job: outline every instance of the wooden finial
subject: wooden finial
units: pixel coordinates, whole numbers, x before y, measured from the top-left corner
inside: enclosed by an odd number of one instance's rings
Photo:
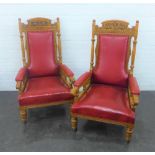
[[[95,18],[93,21],[93,24],[97,23],[96,22]]]
[[[60,20],[58,16],[57,18],[57,22],[60,22]]]

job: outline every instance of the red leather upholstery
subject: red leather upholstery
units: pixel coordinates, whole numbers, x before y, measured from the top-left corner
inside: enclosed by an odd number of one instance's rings
[[[129,86],[131,93],[136,95],[140,95],[140,90],[138,84],[138,83],[135,77],[131,76],[129,76]]]
[[[75,81],[74,86],[78,87],[82,85],[82,83],[90,77],[91,77],[92,73],[88,72],[86,72],[83,74]]]
[[[69,100],[73,98],[73,97],[70,92],[70,90],[69,88],[64,86],[62,82],[60,81],[59,77],[55,76],[49,76],[45,77],[33,78],[29,79],[27,88],[26,88],[25,92],[24,92],[20,95],[19,96],[19,101],[20,105],[24,106],[25,105],[43,104],[52,102],[59,101]]]
[[[30,56],[30,65],[28,69],[29,71],[29,76],[32,77],[42,76],[57,75],[58,73],[58,66],[55,61],[54,43],[54,37],[53,32],[29,32],[27,33],[28,37],[28,41]]]
[[[88,92],[85,97],[84,97],[79,101],[73,104],[71,109],[73,113],[81,115],[99,118],[116,121],[120,122],[133,123],[134,123],[135,117],[135,116],[134,112],[130,109],[129,104],[127,89],[125,88],[118,87],[114,86],[110,86],[99,84],[93,84],[91,88]]]
[[[99,35],[99,46],[98,55],[97,64],[93,71],[93,81],[94,83],[103,84],[109,84],[116,85],[120,86],[127,87],[128,77],[128,75],[125,69],[125,66],[128,48],[128,36],[124,36],[108,35]]]
[[[64,64],[60,64],[59,67],[60,65],[60,69],[62,69],[69,77],[73,77],[74,75],[74,73]]]
[[[20,68],[20,69],[17,74],[15,80],[18,81],[22,81],[27,74],[28,74],[28,70],[24,67]]]

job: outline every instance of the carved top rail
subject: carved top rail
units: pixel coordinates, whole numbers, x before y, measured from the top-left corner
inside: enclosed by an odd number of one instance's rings
[[[111,34],[115,35],[115,34],[119,35],[117,34],[124,35],[135,36],[136,34],[135,28],[137,27],[134,26],[130,28],[129,25],[129,23],[125,21],[119,20],[108,20],[103,22],[102,21],[101,26],[95,25],[94,29],[94,33],[95,35],[102,34]]]
[[[21,19],[19,19],[20,26],[20,30],[21,32],[34,31],[57,31],[58,33],[59,29],[58,22],[59,22],[59,18],[58,17],[56,22],[51,22],[51,20],[46,18],[42,18],[40,17],[38,18],[32,18],[27,21],[28,22],[27,24],[21,23]]]

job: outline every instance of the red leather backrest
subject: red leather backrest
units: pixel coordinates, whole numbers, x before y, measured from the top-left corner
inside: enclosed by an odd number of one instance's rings
[[[94,69],[93,70],[93,82],[96,83],[109,84],[121,86],[126,87],[127,85],[128,78],[128,74],[125,68],[127,55],[128,49],[128,36],[124,36],[108,35],[99,35],[99,45],[98,54],[97,63]]]
[[[56,63],[55,58],[54,41],[54,36],[53,32],[29,32],[27,33],[29,50],[30,60],[30,64],[28,68],[29,72],[29,76],[32,77],[42,76],[53,75],[57,75],[58,73],[58,66]]]

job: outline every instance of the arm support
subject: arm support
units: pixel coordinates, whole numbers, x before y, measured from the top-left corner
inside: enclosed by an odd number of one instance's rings
[[[136,79],[134,76],[129,76],[129,86],[131,94],[138,95],[140,95],[140,91],[137,80]]]
[[[65,83],[66,84],[71,88],[73,83],[74,83],[74,74],[65,64],[61,64],[59,65],[60,69],[60,74],[61,78]]]
[[[24,90],[27,80],[28,72],[26,68],[24,67],[20,69],[17,74],[15,79],[16,81],[16,89],[20,90],[18,91],[21,92]]]
[[[139,102],[140,91],[137,80],[136,79],[134,76],[130,75],[129,78],[129,93],[130,101],[130,105],[133,110],[135,110],[135,109]]]
[[[74,84],[74,88],[72,90],[72,94],[76,97],[75,100],[79,100],[86,92],[89,88],[90,86],[91,81],[91,77],[92,73],[90,72],[86,72],[78,78],[75,82]],[[81,86],[82,88],[81,93],[80,90]]]

